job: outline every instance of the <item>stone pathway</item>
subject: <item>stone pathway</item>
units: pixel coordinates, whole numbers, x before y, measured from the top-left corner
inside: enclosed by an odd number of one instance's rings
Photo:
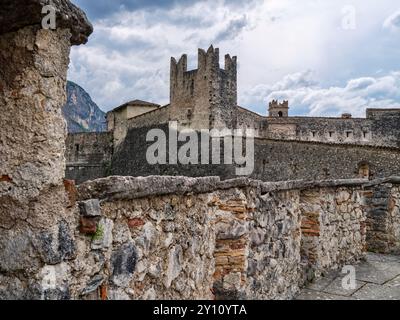
[[[356,288],[347,290],[341,287],[342,279],[346,275],[339,272],[335,272],[310,284],[302,291],[296,300],[400,300],[400,256],[386,255],[369,253],[366,260],[355,266],[356,274]]]

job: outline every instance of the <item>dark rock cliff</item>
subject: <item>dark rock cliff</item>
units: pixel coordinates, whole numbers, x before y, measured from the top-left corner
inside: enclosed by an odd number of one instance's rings
[[[77,84],[69,81],[67,84],[67,102],[63,109],[63,115],[67,122],[68,126],[68,133],[87,132],[99,132],[106,131],[106,123],[105,114],[93,101],[87,92]]]

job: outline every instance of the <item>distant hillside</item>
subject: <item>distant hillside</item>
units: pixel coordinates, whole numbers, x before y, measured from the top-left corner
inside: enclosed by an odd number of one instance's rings
[[[105,114],[92,100],[88,93],[78,85],[69,81],[67,83],[67,104],[62,108],[63,115],[67,122],[68,126],[68,133],[87,132],[97,132],[106,131],[106,123]]]

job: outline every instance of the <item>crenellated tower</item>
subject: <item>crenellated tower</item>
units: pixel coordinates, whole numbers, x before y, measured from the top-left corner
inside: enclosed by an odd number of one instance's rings
[[[284,100],[282,103],[278,103],[280,102],[276,100],[271,100],[273,101],[269,103],[269,117],[283,117],[287,118],[289,115],[289,105],[288,101]]]
[[[178,121],[181,126],[197,129],[220,128],[232,128],[236,127],[237,117],[237,58],[229,55],[225,55],[225,68],[221,70],[219,62],[219,49],[212,46],[206,52],[202,49],[198,49],[198,69],[187,71],[187,55],[183,55],[177,63],[176,58],[171,58],[170,89],[170,119]]]

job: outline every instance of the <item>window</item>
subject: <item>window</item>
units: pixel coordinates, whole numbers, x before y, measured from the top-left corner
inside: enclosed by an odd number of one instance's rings
[[[282,111],[279,111],[278,114],[279,117],[283,117],[283,115]]]
[[[368,134],[370,134],[366,131],[364,131],[363,134],[363,138],[366,139],[368,138]]]
[[[316,136],[316,131],[312,131],[312,137],[315,138]]]
[[[191,109],[187,109],[187,117],[190,121],[191,117],[192,119],[193,113]]]
[[[75,152],[79,152],[80,150],[80,146],[81,145],[77,144],[75,146]]]
[[[190,93],[192,97],[194,94],[194,80],[191,80]]]
[[[329,137],[332,138],[334,136],[334,132],[332,131],[329,132]]]
[[[368,163],[366,162],[362,162],[358,164],[358,169],[359,177],[361,178],[368,179],[370,176],[370,167]]]
[[[351,138],[352,136],[352,131],[346,131],[346,136],[347,138]]]

